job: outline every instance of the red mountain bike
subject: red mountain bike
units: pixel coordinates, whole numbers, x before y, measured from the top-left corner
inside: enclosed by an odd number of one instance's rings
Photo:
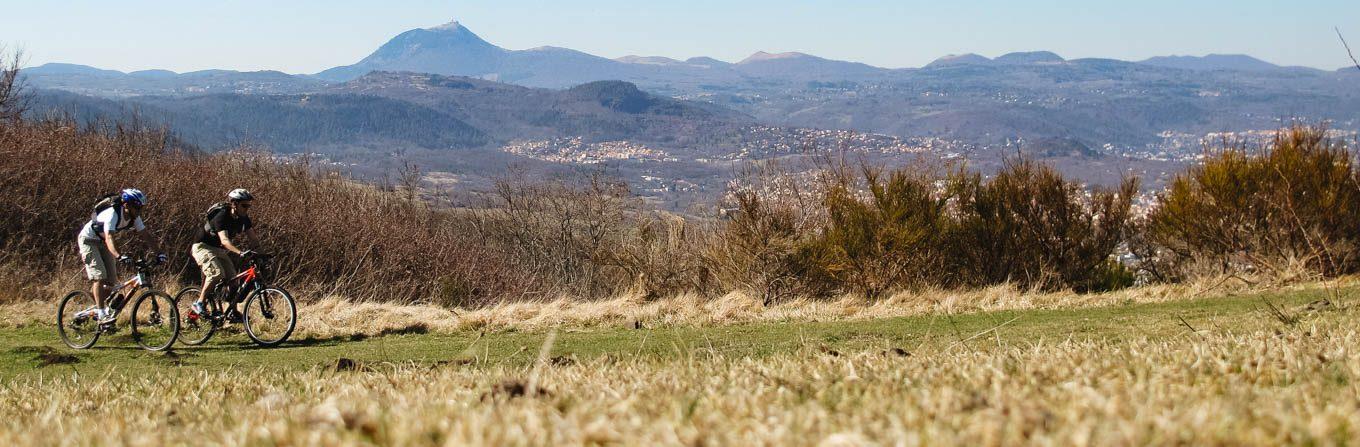
[[[175,304],[167,294],[153,288],[149,273],[157,262],[139,259],[131,262],[137,270],[136,275],[120,284],[110,292],[106,303],[116,318],[132,298],[137,295],[132,307],[130,322],[132,338],[142,348],[153,351],[162,351],[171,347],[179,333],[178,316]],[[102,334],[115,332],[117,328],[114,323],[100,324],[97,320],[95,302],[89,291],[77,290],[69,293],[62,299],[58,307],[57,324],[58,333],[65,344],[74,349],[85,349],[93,346]]]
[[[258,345],[269,347],[279,345],[288,339],[296,325],[296,304],[290,293],[279,287],[270,285],[265,279],[270,271],[272,256],[247,252],[244,263],[245,269],[238,275],[217,285],[206,297],[204,315],[192,310],[192,303],[198,299],[200,287],[192,287],[181,290],[174,299],[180,315],[180,340],[189,345],[202,345],[220,328],[237,317],[233,312],[236,304],[244,300],[244,307],[239,317],[248,336]]]

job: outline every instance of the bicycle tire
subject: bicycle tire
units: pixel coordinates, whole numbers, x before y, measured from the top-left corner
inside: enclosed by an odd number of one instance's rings
[[[185,345],[196,346],[204,344],[215,334],[218,325],[207,317],[196,316],[189,310],[192,303],[198,299],[199,287],[189,287],[178,292],[174,298],[177,314],[180,318],[179,341]]]
[[[296,328],[297,318],[296,304],[290,293],[281,288],[273,287],[267,287],[254,292],[248,297],[242,311],[243,317],[243,322],[247,335],[257,344],[264,347],[273,347],[285,342]],[[267,326],[274,326],[281,323],[284,327],[281,335],[265,337],[261,335],[265,325],[265,321],[271,322]],[[264,321],[256,320],[267,315],[264,310],[275,315]],[[254,316],[256,308],[262,311],[259,317]],[[287,319],[275,320],[275,318],[285,315]]]
[[[84,321],[73,323],[67,315],[68,306],[77,306],[81,308],[74,309],[72,315],[83,310],[84,306],[72,300],[88,301],[93,306],[94,300],[88,291],[71,291],[60,302],[57,313],[57,327],[60,338],[69,347],[76,349],[88,349],[96,343],[102,332],[97,319],[89,318]],[[92,333],[83,336],[73,332],[68,328],[68,324],[93,325]]]
[[[156,290],[149,290],[141,294],[134,302],[130,318],[131,333],[134,340],[140,347],[149,351],[163,351],[171,348],[179,335],[180,329],[180,322],[176,302],[166,293]],[[168,335],[164,341],[148,341],[148,335],[142,331],[160,324],[168,325]],[[148,303],[148,299],[151,300],[147,306],[152,313],[148,315],[142,312],[144,303]],[[143,321],[146,316],[145,322],[139,326],[139,321]]]

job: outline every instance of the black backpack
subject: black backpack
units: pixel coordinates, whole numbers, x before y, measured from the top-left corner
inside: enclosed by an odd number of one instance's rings
[[[92,208],[91,219],[92,224],[96,233],[102,236],[103,232],[103,228],[96,220],[99,213],[109,208],[113,208],[115,213],[115,220],[120,223],[122,222],[122,206],[123,202],[121,192],[115,192],[102,195],[97,199],[95,204]]]
[[[121,213],[121,206],[123,202],[121,192],[115,192],[102,195],[98,198],[92,209],[92,215],[98,216],[97,214],[108,208],[115,208],[117,212]]]
[[[228,202],[216,202],[206,211],[206,221],[204,227],[204,232],[210,235],[215,235],[212,226],[212,220],[218,215],[223,212],[229,211],[230,207]]]

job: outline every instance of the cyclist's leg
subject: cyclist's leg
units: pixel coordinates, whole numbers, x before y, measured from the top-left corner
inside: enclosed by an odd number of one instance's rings
[[[223,250],[225,256],[223,258],[230,274],[226,277],[229,279],[234,277],[240,273],[240,267],[244,264],[244,260],[240,255]],[[230,312],[240,315],[236,307],[240,304],[237,301],[239,291],[236,288],[243,285],[238,283],[229,284],[231,293]]]
[[[208,293],[219,284],[235,276],[235,270],[230,261],[225,250],[212,247],[202,243],[195,243],[191,249],[191,255],[199,265],[204,278],[204,283],[201,290],[198,302],[203,303],[206,299]]]
[[[214,267],[210,266],[206,259],[200,256],[200,243],[196,243],[191,246],[191,257],[199,267],[203,278],[203,284],[199,291],[199,295],[195,302],[197,304],[205,302],[208,291],[214,283],[216,279],[216,272]]]
[[[106,300],[116,273],[116,263],[108,249],[101,242],[81,240],[77,243],[85,268],[87,278],[91,283],[91,291],[97,307],[101,309],[107,307]]]

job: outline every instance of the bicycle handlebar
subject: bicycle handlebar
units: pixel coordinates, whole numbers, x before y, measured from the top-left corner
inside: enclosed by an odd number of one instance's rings
[[[157,258],[153,257],[149,259],[139,258],[130,258],[124,263],[130,264],[140,269],[150,269],[163,264]]]
[[[270,254],[261,253],[249,250],[244,253],[243,259],[248,260],[256,260],[267,261],[274,257],[274,255]]]

